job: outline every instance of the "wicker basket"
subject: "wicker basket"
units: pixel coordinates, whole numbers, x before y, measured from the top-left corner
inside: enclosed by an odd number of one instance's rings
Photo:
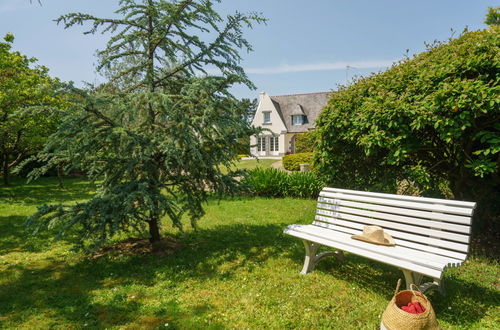
[[[432,306],[426,296],[418,290],[418,287],[412,284],[416,289],[399,291],[401,280],[398,280],[397,287],[394,296],[388,305],[382,316],[381,328],[389,330],[399,330],[403,329],[422,330],[430,330],[439,329],[438,323]],[[419,302],[425,309],[424,313],[416,314],[412,314],[402,310],[401,307],[406,305],[410,302]]]

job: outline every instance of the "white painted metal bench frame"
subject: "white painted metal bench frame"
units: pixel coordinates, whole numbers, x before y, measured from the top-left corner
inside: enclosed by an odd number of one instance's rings
[[[344,259],[343,251],[355,254],[400,268],[405,276],[407,288],[412,284],[416,284],[424,292],[436,288],[444,294],[442,275],[446,268],[461,266],[466,259],[469,249],[472,215],[477,203],[449,200],[367,192],[332,188],[324,188],[319,195],[315,219],[311,225],[289,225],[283,233],[302,239],[305,249],[305,259],[302,274],[310,273],[322,258],[333,255],[342,260]],[[361,233],[364,225],[377,225],[381,227],[394,238],[396,246],[383,246],[352,239],[351,235]],[[318,248],[322,245],[336,249],[336,251],[317,254]],[[432,282],[422,283],[423,276],[432,277]]]

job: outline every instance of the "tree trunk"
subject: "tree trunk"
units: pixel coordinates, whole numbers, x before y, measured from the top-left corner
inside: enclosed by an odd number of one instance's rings
[[[2,161],[3,163],[3,171],[2,169],[3,175],[3,184],[4,186],[8,186],[10,184],[9,179],[9,155],[4,153]]]
[[[63,182],[62,179],[62,174],[61,165],[57,165],[56,172],[57,170],[58,187],[60,188],[64,188]]]
[[[152,245],[152,251],[154,252],[158,252],[160,248],[160,237],[159,226],[158,224],[159,220],[156,216],[155,218],[152,218],[148,221],[149,227],[150,238],[149,239]]]

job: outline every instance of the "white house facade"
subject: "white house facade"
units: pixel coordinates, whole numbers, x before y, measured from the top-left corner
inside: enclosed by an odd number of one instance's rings
[[[303,133],[314,129],[316,120],[321,110],[325,107],[332,92],[313,93],[275,96],[271,96],[264,92],[260,93],[259,102],[252,124],[255,127],[261,127],[265,130],[258,136],[252,136],[250,140],[251,147],[250,151],[253,156],[261,157],[282,156],[286,154],[295,152],[295,138],[297,134]]]

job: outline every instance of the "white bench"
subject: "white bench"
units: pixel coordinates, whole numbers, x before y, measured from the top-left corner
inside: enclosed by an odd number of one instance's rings
[[[418,285],[423,292],[437,288],[444,294],[442,275],[446,268],[459,266],[465,261],[469,248],[472,216],[476,203],[468,202],[358,191],[332,188],[324,188],[319,195],[315,219],[311,225],[290,225],[285,229],[284,233],[301,239],[304,243],[306,256],[302,273],[306,274],[312,271],[319,260],[326,256],[335,255],[343,259],[343,251],[355,254],[400,268],[403,271],[408,289],[412,283]],[[383,246],[352,239],[351,235],[362,233],[364,225],[376,225],[381,227],[394,238],[396,246]],[[317,254],[320,245],[335,248],[337,252],[325,252]],[[423,276],[430,277],[434,281],[422,284]]]

